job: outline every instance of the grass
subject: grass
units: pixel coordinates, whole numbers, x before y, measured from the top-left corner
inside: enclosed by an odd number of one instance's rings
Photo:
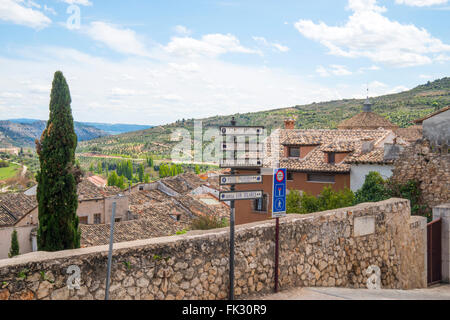
[[[0,168],[0,180],[5,180],[11,178],[15,176],[20,172],[21,168],[20,166],[12,163],[10,163],[9,167]]]

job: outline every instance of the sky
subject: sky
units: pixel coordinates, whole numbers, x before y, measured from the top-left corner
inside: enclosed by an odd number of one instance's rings
[[[65,75],[71,91],[73,116],[76,121],[156,125],[170,123],[177,120],[267,110],[330,100],[365,97],[368,88],[370,97],[403,91],[427,82],[450,75],[450,0],[317,0],[311,1],[231,0],[165,1],[141,0],[0,0],[0,119],[23,118],[48,119],[51,84],[54,72],[60,70]]]

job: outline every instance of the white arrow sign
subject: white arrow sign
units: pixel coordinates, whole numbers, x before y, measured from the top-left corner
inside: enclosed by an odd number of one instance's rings
[[[239,168],[258,167],[262,167],[263,164],[262,159],[221,159],[220,162],[220,167],[223,168]]]
[[[262,198],[263,194],[263,190],[260,190],[256,191],[240,191],[222,192],[220,193],[219,198],[220,201],[243,200],[255,199]]]
[[[262,176],[260,175],[222,175],[219,177],[220,185],[241,184],[249,184],[262,183]]]
[[[264,131],[264,127],[245,127],[232,126],[228,127],[220,127],[220,131],[222,135],[232,135],[257,136],[262,135]]]
[[[224,151],[254,151],[258,151],[262,152],[263,150],[264,144],[262,143],[237,143],[235,148],[234,143],[222,143],[221,146],[221,150]]]

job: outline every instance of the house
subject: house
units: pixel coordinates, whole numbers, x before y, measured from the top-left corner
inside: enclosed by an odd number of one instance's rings
[[[130,210],[136,219],[129,221],[122,221],[114,224],[114,243],[174,235],[178,231],[189,228],[193,219],[199,216],[206,215],[212,215],[222,218],[228,218],[229,214],[229,207],[225,204],[217,200],[214,196],[206,194],[200,195],[187,194],[163,199],[164,196],[157,190],[142,190],[131,195],[130,202]],[[110,224],[103,224],[101,225],[81,225],[81,246],[85,247],[109,244],[110,238]]]
[[[36,199],[36,195],[28,195],[24,193],[8,193],[0,195],[0,259],[7,258],[11,239],[11,234],[15,228],[18,233],[20,250],[21,254],[37,250],[36,232],[38,224],[38,203]],[[99,187],[87,179],[85,179],[77,186],[78,202],[77,214],[81,225],[86,224],[99,224],[110,223],[110,219],[112,210],[112,203],[116,201],[116,221],[125,221],[133,218],[129,211],[128,197],[116,197],[122,191],[115,187]]]
[[[350,129],[373,130],[380,128],[380,127],[385,129],[394,131],[394,130],[398,129],[398,126],[394,125],[387,119],[373,112],[371,108],[372,104],[368,97],[367,98],[363,106],[362,111],[353,117],[343,121],[338,125],[338,129],[348,130]]]
[[[415,120],[416,125],[421,125],[423,132],[423,137],[429,141],[432,145],[437,146],[450,146],[450,106],[448,106],[420,119]]]
[[[384,178],[388,178],[392,175],[393,163],[404,147],[410,144],[410,140],[397,134],[398,127],[383,117],[371,111],[371,104],[368,98],[364,105],[362,112],[351,118],[343,121],[336,130],[313,129],[309,130],[295,129],[295,121],[291,119],[286,119],[284,129],[274,129],[265,142],[263,167],[259,170],[253,170],[243,169],[237,170],[237,174],[251,174],[260,173],[263,177],[263,185],[236,185],[237,190],[264,190],[263,199],[236,202],[236,224],[265,220],[271,217],[272,180],[273,168],[287,168],[287,189],[318,195],[326,185],[337,191],[346,188],[356,191],[361,188],[367,174],[371,171],[378,171]]]

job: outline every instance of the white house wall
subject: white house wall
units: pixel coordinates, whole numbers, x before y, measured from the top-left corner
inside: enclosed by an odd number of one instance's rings
[[[361,188],[365,180],[366,175],[371,171],[375,171],[379,173],[385,179],[391,177],[392,173],[393,166],[389,165],[374,165],[363,164],[359,165],[352,165],[350,175],[350,187],[352,191],[356,191]]]

